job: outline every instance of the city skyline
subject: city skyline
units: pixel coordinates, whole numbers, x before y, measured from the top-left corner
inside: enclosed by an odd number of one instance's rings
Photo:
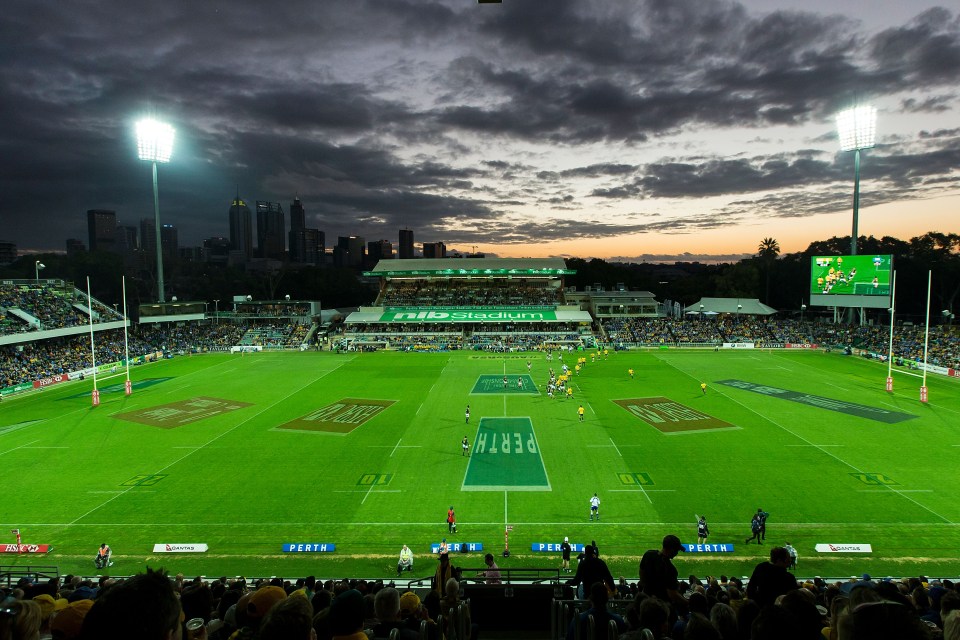
[[[960,94],[960,13],[928,0],[905,4],[878,0],[865,7],[850,0],[641,1],[613,0],[604,3],[449,0],[411,3],[363,0],[345,5],[295,1],[269,9],[245,0],[221,7],[182,3],[136,8],[116,0],[84,6],[14,0],[15,10],[2,27],[11,46],[3,69],[0,181],[5,194],[2,237],[24,253],[64,249],[66,238],[86,238],[86,210],[112,210],[126,226],[152,216],[151,167],[137,160],[133,122],[150,114],[177,129],[172,160],[159,166],[160,220],[177,228],[182,246],[199,246],[206,237],[228,236],[229,207],[238,193],[248,203],[303,201],[306,227],[333,237],[355,235],[398,244],[399,229],[415,229],[418,243],[444,242],[449,250],[512,257],[576,256],[637,261],[726,261],[755,253],[762,237],[775,237],[784,252],[801,251],[812,241],[850,234],[853,181],[853,154],[839,152],[833,116],[856,102],[878,107],[877,146],[863,153],[859,234],[908,238],[930,230],[957,232],[960,171]]]

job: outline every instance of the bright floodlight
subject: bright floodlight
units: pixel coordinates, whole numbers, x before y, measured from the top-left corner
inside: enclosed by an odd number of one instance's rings
[[[140,121],[136,124],[136,128],[138,143],[138,154],[140,159],[155,162],[165,163],[169,161],[171,156],[173,147],[174,131],[173,126],[148,118]]]
[[[870,106],[860,106],[840,112],[836,117],[840,143],[842,151],[848,151],[871,148],[875,145],[876,123],[877,108]]]

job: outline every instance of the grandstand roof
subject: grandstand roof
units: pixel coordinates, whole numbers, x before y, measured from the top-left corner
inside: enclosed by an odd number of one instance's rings
[[[738,298],[709,298],[709,297],[687,306],[684,310],[687,315],[701,313],[714,315],[715,314],[724,313],[750,315],[771,315],[777,313],[777,310],[762,303],[758,299]]]
[[[363,275],[380,277],[417,275],[430,276],[546,276],[553,276],[574,274],[575,270],[568,269],[563,259],[559,258],[446,258],[442,259],[395,259],[379,261],[372,271],[367,272]]]

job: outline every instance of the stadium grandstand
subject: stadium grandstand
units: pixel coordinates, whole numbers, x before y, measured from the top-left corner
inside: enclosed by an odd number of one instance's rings
[[[255,301],[239,295],[222,309],[201,301],[140,305],[138,321],[130,325],[129,348],[132,363],[181,354],[250,349],[287,350],[317,349],[439,351],[466,349],[501,352],[602,345],[619,350],[642,348],[715,348],[744,344],[773,349],[789,347],[837,349],[870,359],[886,360],[890,328],[873,325],[856,326],[782,317],[755,300],[706,298],[685,308],[683,315],[666,315],[673,305],[657,303],[649,292],[603,291],[598,287],[578,292],[564,286],[564,276],[573,274],[560,259],[384,260],[366,275],[378,277],[380,288],[374,305],[351,312],[321,311],[319,301]],[[50,376],[76,375],[90,367],[89,322],[91,308],[98,366],[111,367],[124,360],[123,314],[62,280],[0,282],[0,394],[31,389]],[[960,339],[950,325],[931,328],[927,354],[929,370],[948,375],[960,369]],[[917,370],[923,358],[924,327],[898,324],[894,331],[893,356],[898,367]]]
[[[574,274],[561,259],[410,259],[381,261],[365,276],[379,278],[379,293],[373,306],[363,307],[345,318],[345,332],[337,346],[347,350],[369,350],[384,349],[442,351],[465,349],[499,352],[522,351],[549,348],[574,348],[594,345],[591,315],[577,304],[569,304],[565,299],[563,276]]]
[[[125,337],[123,315],[63,281],[5,281],[0,286],[0,386],[5,394],[44,387],[43,381],[59,376],[74,379],[91,368],[89,326],[92,317],[97,366],[109,369],[123,364],[127,342],[132,363],[241,348],[296,352],[325,343],[353,351],[390,349],[410,351],[474,350],[500,352],[604,346],[614,349],[718,349],[733,346],[835,350],[878,361],[888,354],[889,327],[847,325],[783,317],[754,300],[704,298],[677,312],[677,305],[657,302],[648,291],[571,291],[563,279],[573,273],[562,260],[385,260],[365,275],[379,279],[376,302],[349,314],[336,337],[322,336],[333,314],[324,315],[316,301],[256,301],[241,295],[211,311],[209,303],[193,301],[143,305]],[[680,567],[698,572],[678,582],[673,604],[647,595],[635,575],[611,581],[595,598],[576,570],[591,565],[589,545],[583,545],[585,556],[568,576],[556,568],[497,567],[495,583],[481,557],[465,554],[452,560],[451,575],[459,581],[445,597],[436,558],[418,556],[416,568],[405,581],[377,577],[318,580],[314,577],[220,578],[169,576],[168,581],[180,600],[185,620],[202,619],[204,636],[213,639],[269,637],[270,613],[291,596],[305,595],[317,638],[332,638],[331,621],[340,624],[345,606],[331,603],[360,594],[368,611],[358,623],[375,637],[391,624],[426,640],[472,638],[470,620],[477,625],[480,637],[542,639],[751,637],[750,627],[765,626],[770,638],[846,638],[837,627],[874,624],[869,615],[883,616],[882,624],[901,624],[897,638],[951,637],[960,624],[960,597],[955,580],[923,576],[924,566],[903,565],[908,577],[872,578],[863,571],[851,578],[787,578],[780,598],[762,610],[758,602],[765,596],[733,574],[741,566],[732,560],[728,575],[703,575],[697,560],[683,559]],[[110,599],[110,592],[137,578],[99,575],[61,575],[58,566],[0,565],[0,604],[11,619],[35,600],[48,626],[73,624],[79,630],[76,601]],[[916,368],[926,352],[929,370],[954,376],[960,368],[960,339],[952,326],[925,327],[897,324],[892,335],[897,367]],[[399,615],[374,605],[393,596],[389,588],[403,594]],[[135,612],[149,611],[156,603],[139,594],[125,605]],[[715,626],[717,634],[695,635],[703,623]],[[385,565],[391,573],[395,559],[392,548]],[[622,626],[599,609],[622,616]],[[71,637],[56,630],[51,637]]]

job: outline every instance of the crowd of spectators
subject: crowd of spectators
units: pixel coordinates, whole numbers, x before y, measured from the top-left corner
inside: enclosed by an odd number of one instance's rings
[[[12,588],[0,592],[0,640],[139,638],[177,637],[214,640],[309,640],[387,638],[395,628],[400,640],[475,640],[487,626],[503,628],[499,621],[472,613],[470,601],[462,598],[458,573],[447,560],[448,573],[441,562],[431,588],[412,591],[381,580],[346,579],[321,581],[312,576],[291,581],[275,578],[247,582],[246,578],[191,579],[150,570],[129,578],[67,576],[38,582],[24,577]],[[748,581],[722,575],[678,580],[671,559],[653,550],[644,555],[639,581],[629,582],[622,577],[615,583],[607,570],[583,589],[584,598],[566,599],[560,627],[567,637],[589,639],[588,617],[594,617],[597,638],[607,636],[609,622],[615,623],[620,640],[873,640],[884,637],[899,640],[960,639],[960,592],[952,581],[923,577],[873,579],[867,574],[844,581],[798,580],[788,570],[787,549],[776,547],[770,551],[770,560],[759,563]],[[546,606],[537,600],[528,600],[530,608]],[[604,564],[591,555],[590,562]]]
[[[469,604],[459,601],[457,580],[445,585],[446,597],[441,599],[440,590],[425,591],[423,601],[415,591],[397,589],[393,582],[358,580],[318,581],[312,576],[292,581],[275,578],[248,583],[245,579],[187,580],[180,574],[174,577],[149,569],[144,573],[118,580],[105,575],[93,580],[71,575],[38,582],[25,578],[7,592],[0,590],[0,640],[35,640],[42,637],[58,640],[109,640],[125,638],[183,638],[189,640],[297,640],[347,638],[387,638],[395,628],[400,639],[453,640],[451,625],[441,629],[445,614],[448,618],[462,615],[469,622]]]
[[[890,328],[881,326],[861,326],[758,317],[688,318],[639,318],[602,320],[601,342],[619,349],[637,345],[652,346],[718,345],[725,342],[753,342],[758,348],[789,344],[809,344],[841,350],[862,349],[868,357],[887,357]],[[500,353],[586,347],[595,345],[594,336],[572,323],[491,323],[450,326],[433,324],[348,324],[332,345],[343,350],[451,351],[464,349]],[[215,323],[190,322],[134,325],[129,333],[131,358],[158,351],[168,354],[196,353],[229,349],[233,345],[247,344],[273,348],[304,348],[311,326],[294,318],[290,321],[255,321],[251,324],[226,321]],[[87,333],[75,336],[26,342],[0,347],[0,388],[91,367]],[[927,347],[929,364],[960,370],[960,332],[941,326],[931,329]],[[909,367],[911,361],[923,361],[924,326],[897,325],[894,331],[893,351],[895,362]],[[123,330],[96,331],[97,364],[122,361],[124,355]]]
[[[85,325],[89,323],[89,315],[83,310],[87,309],[88,297],[70,285],[45,283],[44,285],[30,284],[0,284],[0,331],[4,334],[41,330],[57,329]],[[93,307],[95,323],[122,320],[122,315],[94,299]],[[12,312],[15,308],[38,322],[34,323]]]
[[[177,353],[176,354],[214,350],[222,350],[238,344],[245,331],[245,326],[229,323],[211,324],[203,325],[193,322],[183,323],[149,324],[138,325],[132,330],[139,338],[159,351]]]
[[[748,581],[726,576],[700,578],[691,574],[687,580],[673,582],[657,572],[642,573],[641,582],[629,584],[621,577],[617,588],[619,599],[614,610],[622,613],[629,630],[619,636],[623,640],[642,639],[641,629],[649,629],[653,638],[729,640],[871,640],[882,638],[905,640],[960,637],[960,595],[954,582],[923,577],[874,580],[867,574],[846,581],[829,583],[819,578],[798,581],[788,570],[790,556],[785,548],[777,547],[770,551],[770,560],[759,564]],[[666,585],[666,593],[659,596],[653,594],[661,581]]]
[[[92,366],[89,334],[0,346],[0,388],[86,369]],[[97,365],[122,361],[125,353],[123,330],[110,330],[97,333],[95,342]],[[152,345],[130,333],[129,340],[129,351],[132,358],[157,351]]]
[[[601,326],[607,341],[617,346],[642,345],[648,346],[697,344],[714,345],[726,342],[749,342],[761,347],[777,344],[816,344],[824,347],[861,349],[879,354],[887,354],[889,347],[889,326],[863,326],[816,322],[803,322],[793,319],[722,316],[715,317],[603,319]],[[953,368],[960,368],[960,333],[950,327],[938,326],[930,329],[928,345],[928,363]],[[895,358],[918,361],[923,361],[925,327],[899,324],[894,329],[893,353]]]
[[[306,318],[310,316],[311,312],[311,305],[308,303],[295,303],[291,302],[283,303],[267,303],[253,302],[247,303],[241,302],[235,304],[235,312],[228,312],[224,311],[225,316],[228,313],[232,316],[239,317],[282,318]]]
[[[84,334],[0,346],[0,388],[92,368],[89,333]],[[203,324],[196,322],[149,324],[133,325],[127,336],[131,360],[143,355],[161,352],[166,355],[176,355],[226,350],[235,345],[240,345],[244,335],[250,329],[247,325],[224,322],[217,324]],[[126,358],[123,329],[114,329],[94,333],[97,365],[121,362]],[[282,339],[275,344],[282,347],[296,348],[306,339],[310,326],[296,323],[281,326]],[[263,341],[250,344],[265,344]]]
[[[593,340],[585,341],[585,336],[574,323],[493,323],[456,325],[449,328],[435,324],[397,323],[381,324],[359,323],[346,326],[346,330],[336,344],[338,348],[348,350],[373,350],[386,348],[405,351],[449,351],[463,349],[501,353],[585,346],[592,346]]]
[[[309,325],[300,322],[284,323],[275,322],[271,323],[260,322],[247,328],[240,340],[237,344],[258,346],[275,349],[282,348],[299,347],[306,338],[309,330]]]
[[[390,281],[381,294],[376,305],[391,307],[481,307],[528,306],[555,306],[563,303],[563,292],[561,287],[546,283],[531,282],[523,280],[495,281],[485,281],[481,284],[467,280],[452,280],[448,281]]]

